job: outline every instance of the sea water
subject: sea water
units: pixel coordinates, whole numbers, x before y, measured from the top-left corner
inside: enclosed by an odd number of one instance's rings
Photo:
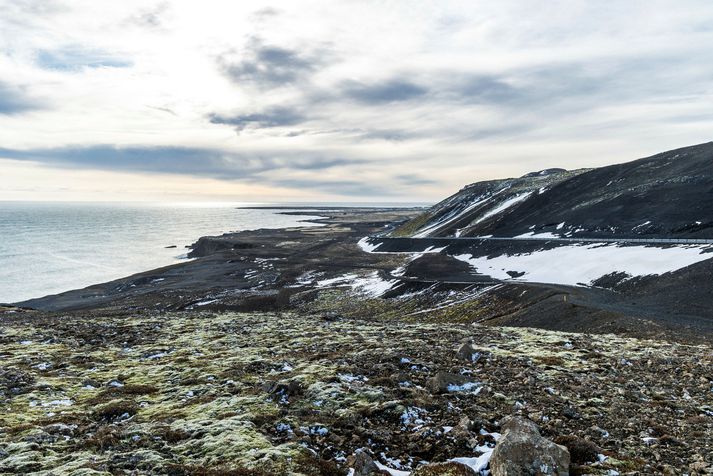
[[[277,228],[306,225],[305,220],[316,217],[283,215],[280,210],[237,208],[242,204],[146,204],[82,203],[0,202],[0,303],[12,303],[100,283],[159,267],[179,262],[186,258],[186,247],[202,236],[217,235],[228,232],[264,228]]]

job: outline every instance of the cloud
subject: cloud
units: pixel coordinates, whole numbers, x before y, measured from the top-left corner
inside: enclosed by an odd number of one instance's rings
[[[80,46],[68,46],[62,48],[51,50],[38,50],[36,56],[36,62],[42,68],[51,70],[68,71],[77,71],[83,68],[98,68],[102,67],[125,68],[133,64],[129,61],[124,59],[118,58],[107,52],[91,49],[87,49]]]
[[[309,74],[316,71],[323,61],[317,56],[292,49],[266,44],[259,38],[254,37],[249,40],[245,51],[238,57],[235,52],[218,57],[218,62],[222,70],[231,80],[239,85],[248,84],[263,89],[273,88],[292,84],[304,78]]]
[[[57,167],[80,168],[103,170],[164,173],[207,177],[230,180],[251,180],[262,174],[275,172],[280,170],[309,171],[322,171],[338,167],[364,163],[360,160],[318,156],[314,154],[310,155],[287,151],[273,151],[242,153],[207,148],[143,146],[122,147],[109,145],[95,145],[84,147],[68,147],[24,150],[4,148],[0,148],[0,158],[30,161]],[[271,181],[269,174],[260,178],[267,182]]]
[[[259,21],[262,20],[280,15],[280,10],[272,7],[265,7],[257,10],[252,13],[252,17]]]
[[[454,83],[451,87],[451,93],[455,93],[459,99],[468,102],[487,104],[498,104],[507,105],[522,99],[524,95],[523,91],[509,84],[503,75],[486,75],[482,74],[460,75],[456,73],[450,72],[443,75],[443,80]],[[447,78],[458,78],[454,81]]]
[[[398,195],[398,192],[392,187],[386,186],[382,183],[371,183],[367,181],[357,180],[321,180],[317,178],[313,179],[280,179],[272,181],[272,185],[294,189],[316,190],[337,195],[355,197],[385,197]]]
[[[225,115],[214,113],[209,115],[210,122],[214,124],[222,124],[234,126],[237,131],[241,131],[247,128],[262,129],[289,126],[300,124],[306,120],[305,116],[296,110],[288,107],[271,107],[262,112],[246,114],[230,115]]]
[[[423,97],[428,93],[428,89],[409,81],[396,78],[381,82],[365,83],[354,81],[346,81],[341,84],[341,92],[346,97],[364,104],[373,104],[377,105],[395,102],[407,101]]]
[[[164,15],[172,8],[168,2],[161,2],[151,8],[141,10],[135,14],[131,15],[127,20],[127,23],[136,25],[141,27],[152,28],[157,28],[162,26]]]
[[[0,80],[0,115],[13,115],[40,108],[39,102],[27,95],[24,88],[11,85]]]
[[[393,177],[401,183],[408,186],[415,186],[432,185],[438,183],[431,179],[419,176],[415,174],[400,174]]]
[[[665,15],[642,0],[627,2],[563,2],[555,16],[525,0],[497,2],[421,2],[418,7],[402,2],[377,3],[336,0],[312,9],[294,2],[216,2],[211,9],[194,2],[162,0],[109,2],[54,0],[0,0],[0,78],[0,144],[22,160],[41,162],[52,175],[60,167],[73,170],[96,169],[178,173],[186,176],[225,177],[227,188],[240,179],[275,185],[277,179],[305,189],[296,196],[307,196],[318,182],[338,194],[366,192],[375,198],[396,191],[414,198],[422,194],[433,197],[477,178],[488,179],[559,165],[571,168],[601,165],[711,139],[713,124],[713,49],[713,7],[689,0]],[[144,144],[136,147],[113,147],[105,144]],[[4,168],[6,183],[13,176]]]

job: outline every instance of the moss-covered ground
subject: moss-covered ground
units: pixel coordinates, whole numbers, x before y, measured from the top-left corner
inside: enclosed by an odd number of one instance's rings
[[[443,461],[455,457],[478,455],[491,441],[502,417],[516,412],[534,419],[548,438],[575,436],[598,444],[605,461],[581,462],[579,474],[607,474],[612,469],[624,474],[704,474],[713,443],[713,356],[710,348],[598,335],[568,334],[520,328],[490,328],[450,321],[412,322],[383,318],[376,320],[327,312],[328,303],[345,297],[329,293],[316,301],[313,313],[210,313],[47,315],[32,312],[0,315],[0,474],[90,475],[107,474],[234,475],[255,474],[347,475],[349,457],[358,448],[367,448],[384,464],[410,469],[425,461]],[[473,384],[467,391],[441,391],[432,383],[438,373],[458,375]],[[456,351],[466,341],[477,351],[471,360],[459,360]],[[373,308],[366,299],[361,305],[364,313]]]

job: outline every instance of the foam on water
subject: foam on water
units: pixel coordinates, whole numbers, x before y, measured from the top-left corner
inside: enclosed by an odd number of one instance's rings
[[[237,209],[238,204],[113,204],[0,202],[0,302],[15,302],[88,286],[178,262],[188,251],[185,247],[202,236],[249,229],[303,226],[310,217],[282,215],[273,210],[257,209]],[[174,244],[177,248],[165,248]]]

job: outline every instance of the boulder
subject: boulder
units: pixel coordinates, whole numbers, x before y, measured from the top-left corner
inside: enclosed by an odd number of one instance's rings
[[[478,473],[466,465],[456,462],[446,462],[444,463],[433,463],[421,466],[411,473],[411,476],[478,476]]]
[[[449,387],[454,386],[459,386],[466,383],[470,380],[463,375],[440,371],[435,376],[428,380],[426,388],[433,393],[446,393],[449,391]]]
[[[459,360],[469,362],[475,362],[479,359],[480,355],[470,342],[466,342],[457,350],[456,354],[456,358]]]
[[[596,444],[592,442],[573,435],[568,435],[566,436],[561,436],[555,439],[555,443],[566,447],[570,453],[571,463],[584,464],[598,461],[598,455],[603,451]]]
[[[502,435],[497,444],[490,460],[490,469],[492,476],[569,476],[570,454],[566,447],[558,445],[551,441],[541,436],[538,427],[530,420],[519,417],[506,417],[502,423]]]
[[[387,475],[391,475],[386,471],[380,469],[365,449],[357,449],[353,455],[349,458],[347,462],[354,470],[353,476],[364,476]]]

